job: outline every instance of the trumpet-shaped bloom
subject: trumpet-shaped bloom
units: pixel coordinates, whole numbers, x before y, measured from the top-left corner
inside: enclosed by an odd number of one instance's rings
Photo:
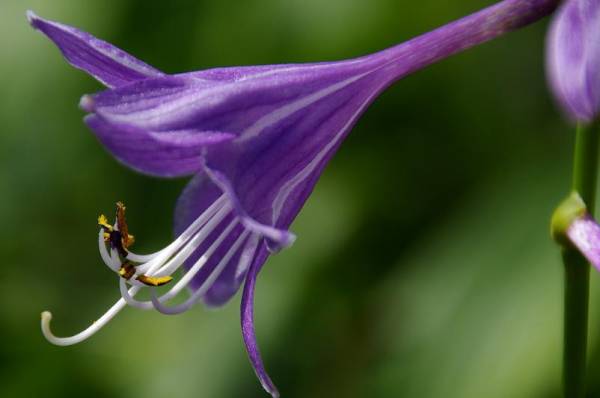
[[[566,0],[554,16],[548,35],[547,46],[547,72],[552,92],[563,110],[573,121],[590,122],[597,117],[600,110],[600,0]]]
[[[125,165],[146,174],[165,177],[194,176],[178,201],[175,212],[175,240],[160,251],[145,256],[130,251],[133,240],[126,223],[124,205],[118,204],[116,221],[111,225],[103,215],[99,219],[99,251],[106,265],[119,275],[122,298],[89,328],[74,336],[62,338],[53,335],[49,329],[50,313],[43,313],[42,326],[45,336],[55,344],[70,345],[89,337],[105,324],[127,304],[144,309],[154,308],[168,315],[184,311],[200,300],[211,307],[221,305],[231,298],[244,282],[241,310],[242,333],[251,362],[264,388],[275,397],[278,393],[264,368],[256,341],[253,320],[253,299],[257,275],[270,254],[290,245],[295,237],[288,229],[314,187],[323,169],[360,116],[379,93],[395,81],[434,62],[539,19],[553,10],[558,0],[506,0],[484,10],[392,48],[367,56],[345,61],[292,65],[278,65],[224,68],[171,75],[165,74],[111,45],[75,28],[43,19],[28,12],[29,22],[56,44],[68,62],[102,82],[109,89],[80,99],[80,107],[88,114],[84,120],[107,150]],[[181,304],[170,306],[167,302],[188,286],[191,296]],[[152,300],[138,301],[134,295],[147,285],[152,289]],[[168,292],[159,297],[154,286],[173,283]],[[171,281],[173,273],[183,265],[187,270],[177,282]]]

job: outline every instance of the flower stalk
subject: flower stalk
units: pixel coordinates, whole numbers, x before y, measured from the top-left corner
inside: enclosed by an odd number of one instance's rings
[[[589,271],[590,267],[584,256],[575,248],[567,245],[563,247],[562,255],[565,271],[564,312],[563,380],[564,396],[570,398],[580,398],[585,396],[586,360],[588,321],[589,282]],[[594,123],[590,125],[581,125],[577,126],[573,170],[573,190],[578,193],[585,204],[589,213],[593,215],[596,195],[597,179],[599,134],[600,124]]]

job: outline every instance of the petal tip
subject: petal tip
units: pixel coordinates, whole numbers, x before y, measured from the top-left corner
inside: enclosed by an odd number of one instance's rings
[[[267,246],[268,250],[272,253],[277,253],[291,246],[295,243],[297,236],[293,233],[289,231],[282,231],[280,238],[276,240],[270,239],[267,240]]]
[[[285,247],[288,247],[294,244],[297,238],[297,235],[291,232],[288,232],[288,236],[287,241]]]
[[[263,384],[263,388],[270,394],[272,398],[280,398],[280,393],[276,390],[269,389],[265,386]]]
[[[36,22],[41,19],[31,10],[27,10],[26,13],[26,17],[29,23],[32,27],[36,28]]]
[[[88,95],[85,95],[81,97],[79,104],[79,108],[86,112],[94,112],[95,104],[95,102],[92,96]]]

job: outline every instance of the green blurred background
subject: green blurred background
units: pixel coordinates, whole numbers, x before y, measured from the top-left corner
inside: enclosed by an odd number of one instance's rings
[[[256,326],[266,365],[284,397],[446,397],[453,398],[558,397],[560,389],[562,273],[558,252],[548,237],[548,219],[554,206],[568,191],[573,133],[557,112],[546,90],[543,68],[545,21],[453,58],[399,82],[374,103],[334,158],[293,227],[299,238],[292,248],[270,259],[261,275],[256,296]],[[104,0],[100,1],[0,0],[0,182],[0,254],[0,396],[5,397],[129,397],[133,398],[228,397],[265,397],[246,358],[239,329],[239,296],[218,312],[199,307],[175,318],[128,308],[107,327],[84,344],[63,348],[45,342],[39,330],[39,312],[53,310],[56,334],[74,334],[102,313],[119,295],[115,277],[101,264],[96,245],[98,213],[112,212],[115,200],[125,201],[138,252],[152,251],[170,240],[173,204],[186,181],[159,180],[139,175],[120,166],[102,148],[84,125],[77,104],[80,96],[102,88],[92,79],[67,65],[51,42],[28,27],[25,10],[86,29],[165,71],[176,72],[220,66],[344,59],[382,49],[487,5],[492,1],[312,0],[184,1]],[[589,396],[600,397],[600,348],[596,343],[599,326],[600,275],[593,272]]]

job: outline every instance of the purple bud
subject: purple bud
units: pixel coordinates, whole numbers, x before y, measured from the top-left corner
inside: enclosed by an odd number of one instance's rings
[[[547,73],[551,89],[558,102],[569,118],[575,121],[588,123],[596,118],[600,107],[600,0],[567,0],[556,13],[548,33],[547,46]]]

